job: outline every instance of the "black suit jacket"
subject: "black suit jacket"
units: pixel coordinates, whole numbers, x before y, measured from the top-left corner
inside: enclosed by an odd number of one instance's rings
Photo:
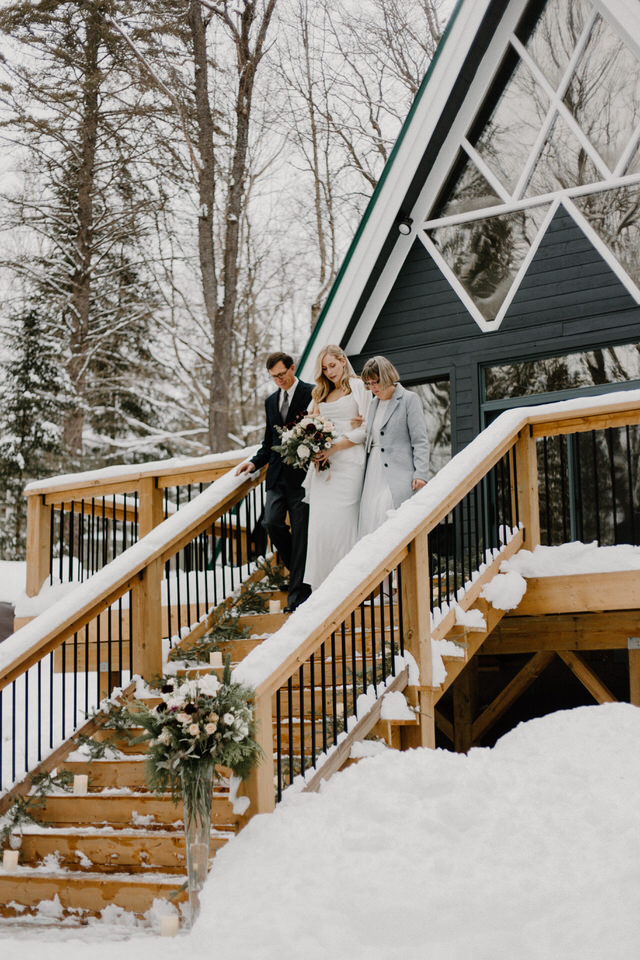
[[[258,469],[267,463],[266,490],[270,489],[281,479],[291,486],[299,486],[304,478],[304,471],[295,468],[284,464],[279,453],[271,448],[280,443],[280,436],[274,427],[284,425],[279,409],[280,389],[268,396],[265,402],[266,424],[264,437],[261,447],[251,460]],[[312,385],[299,380],[291,400],[286,422],[291,422],[298,416],[307,411],[311,398]]]

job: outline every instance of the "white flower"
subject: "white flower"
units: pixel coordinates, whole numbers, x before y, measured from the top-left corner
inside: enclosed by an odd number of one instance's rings
[[[234,714],[229,712],[229,713],[224,714],[223,719],[223,723],[228,726],[233,725],[235,718]]]
[[[212,722],[205,724],[204,730],[206,734],[211,735],[215,733],[217,728],[217,724]]]
[[[219,719],[219,715],[217,713],[213,712],[208,715],[206,719],[211,723],[215,724],[217,723]]]
[[[188,731],[191,736],[196,736],[199,734],[200,730],[199,726],[197,723],[193,723],[189,726]]]
[[[218,692],[221,684],[217,676],[213,674],[206,675],[200,678],[198,682],[200,691],[203,695],[214,697]]]
[[[309,457],[311,452],[309,448],[306,444],[300,443],[297,448],[297,454],[300,459],[306,459]]]
[[[184,712],[179,712],[175,714],[175,716],[177,721],[183,724],[190,723],[190,715]]]
[[[167,729],[163,729],[157,738],[159,743],[161,743],[164,745],[169,745],[171,742],[171,735]]]

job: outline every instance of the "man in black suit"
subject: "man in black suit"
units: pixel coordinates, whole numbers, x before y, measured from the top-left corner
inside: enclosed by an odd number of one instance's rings
[[[290,573],[287,605],[284,611],[291,612],[310,595],[310,587],[303,582],[307,545],[308,505],[303,502],[304,491],[302,487],[304,471],[284,464],[280,455],[272,447],[280,443],[280,436],[274,427],[285,425],[307,410],[311,397],[312,385],[296,379],[293,359],[287,353],[277,352],[269,355],[266,362],[267,369],[278,389],[265,400],[266,426],[262,445],[253,458],[237,467],[236,474],[252,472],[268,463],[266,478],[266,503],[262,522],[273,544]],[[284,523],[288,512],[291,529]]]

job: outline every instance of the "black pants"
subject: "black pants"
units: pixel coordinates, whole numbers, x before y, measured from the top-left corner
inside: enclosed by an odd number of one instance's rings
[[[276,485],[267,491],[263,523],[273,545],[290,572],[288,595],[288,604],[296,606],[308,597],[311,591],[309,586],[303,582],[307,548],[308,505],[303,502],[304,490],[300,484],[292,485],[280,480]],[[284,523],[288,512],[291,529]]]

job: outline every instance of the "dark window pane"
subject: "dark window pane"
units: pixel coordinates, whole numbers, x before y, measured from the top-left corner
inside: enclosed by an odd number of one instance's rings
[[[448,379],[434,382],[409,386],[408,389],[417,394],[422,403],[430,444],[430,466],[429,477],[434,476],[451,458],[451,424],[450,385]]]

